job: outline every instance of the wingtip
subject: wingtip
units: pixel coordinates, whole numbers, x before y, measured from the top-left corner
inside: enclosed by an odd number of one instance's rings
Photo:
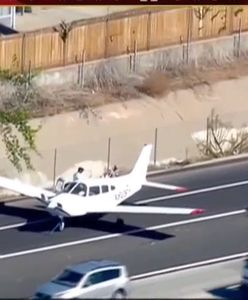
[[[204,209],[196,208],[198,209],[194,209],[191,213],[191,215],[196,215],[204,213],[206,211]]]

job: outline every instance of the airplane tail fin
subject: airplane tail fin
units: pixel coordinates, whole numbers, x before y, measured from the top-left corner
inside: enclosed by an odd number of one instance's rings
[[[131,175],[136,177],[140,182],[145,182],[146,178],[147,171],[150,160],[151,153],[152,149],[152,144],[149,144],[144,146],[136,163],[131,173]]]
[[[152,144],[149,144],[144,146],[138,159],[133,169],[130,174],[132,178],[131,179],[136,185],[137,190],[142,186],[147,186],[149,187],[162,189],[171,190],[178,192],[186,192],[188,189],[185,187],[178,186],[174,185],[161,183],[151,182],[146,180],[148,165],[149,165],[152,148]]]

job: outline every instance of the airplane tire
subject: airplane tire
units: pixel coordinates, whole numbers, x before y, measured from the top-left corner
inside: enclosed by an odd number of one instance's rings
[[[61,233],[64,229],[65,225],[64,221],[61,221],[59,226],[59,230]]]

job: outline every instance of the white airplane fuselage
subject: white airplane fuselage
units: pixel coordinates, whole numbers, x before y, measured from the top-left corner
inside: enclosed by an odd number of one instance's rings
[[[51,215],[61,217],[70,217],[77,216],[80,211],[80,215],[86,215],[89,211],[96,210],[100,211],[108,206],[111,207],[116,206],[123,202],[129,198],[140,190],[143,184],[138,183],[137,180],[129,175],[125,175],[120,177],[110,178],[87,179],[83,182],[87,187],[86,195],[84,196],[78,197],[79,194],[73,194],[73,191],[68,193],[62,191],[62,192],[51,198],[47,210]],[[94,195],[90,195],[88,190],[92,187],[99,187],[101,193]],[[109,190],[108,192],[102,192],[102,187],[107,186]]]

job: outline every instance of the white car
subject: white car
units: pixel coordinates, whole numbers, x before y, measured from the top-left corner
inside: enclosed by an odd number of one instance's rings
[[[49,282],[39,288],[32,299],[51,299],[55,298],[60,299],[75,299],[73,298],[84,299],[124,299],[128,297],[130,293],[130,281],[128,276],[128,272],[125,266],[117,262],[105,260],[98,260],[94,261],[91,261],[68,267],[64,271]]]

